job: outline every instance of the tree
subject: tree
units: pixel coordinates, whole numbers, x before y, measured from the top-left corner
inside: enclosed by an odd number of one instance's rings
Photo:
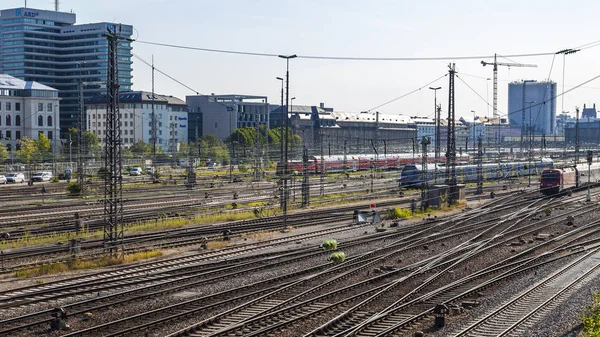
[[[3,162],[8,159],[8,152],[6,148],[3,144],[0,143],[0,162]]]
[[[184,158],[188,158],[189,156],[190,147],[187,143],[183,142],[181,142],[179,148],[180,149],[176,152],[175,157],[179,159]]]
[[[101,150],[100,142],[97,136],[93,132],[89,131],[83,131],[82,134],[84,141],[84,152],[86,155],[90,155],[94,157],[99,157]],[[76,152],[79,146],[79,133],[77,128],[69,128],[68,131],[70,135],[71,144],[67,143],[63,148],[63,154],[68,155],[70,150]]]
[[[36,159],[36,160],[41,161],[45,159],[50,157],[50,153],[51,145],[49,138],[47,137],[42,133],[40,133],[38,137],[39,137],[37,141],[35,141],[35,144],[37,148]]]
[[[35,141],[27,137],[24,137],[18,140],[20,147],[16,152],[16,157],[22,162],[26,164],[30,164],[33,159],[34,161],[37,151],[37,146]]]
[[[142,156],[147,153],[151,152],[151,147],[146,143],[142,140],[140,140],[135,143],[129,147],[129,150],[135,155]]]

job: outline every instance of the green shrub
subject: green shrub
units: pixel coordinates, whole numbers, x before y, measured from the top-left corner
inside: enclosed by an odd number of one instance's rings
[[[344,262],[346,257],[344,252],[334,252],[336,253],[332,253],[329,257],[328,260],[336,264]]]
[[[330,239],[322,242],[320,246],[323,250],[327,251],[336,250],[337,248],[337,241],[334,239]]]
[[[238,165],[238,168],[239,172],[244,173],[248,171],[248,169],[246,165]]]
[[[68,184],[67,189],[71,195],[78,195],[80,194],[82,189],[80,184],[76,182],[74,182]]]
[[[59,177],[55,176],[52,178],[52,182],[54,183],[58,183],[59,181]]]
[[[410,209],[400,208],[394,208],[392,212],[392,217],[396,219],[401,218],[408,218],[411,216],[411,212]]]
[[[104,167],[103,167],[98,170],[97,174],[99,178],[104,179],[106,175],[108,172],[108,170]]]
[[[580,316],[580,320],[583,325],[584,336],[596,337],[600,337],[600,294],[596,292],[593,295],[592,300],[592,304],[586,308],[585,307],[584,313]]]

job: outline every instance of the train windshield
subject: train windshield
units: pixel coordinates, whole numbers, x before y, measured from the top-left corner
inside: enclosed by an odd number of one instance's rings
[[[558,172],[550,171],[548,172],[543,172],[542,175],[542,179],[548,181],[555,181],[559,179],[559,174]]]

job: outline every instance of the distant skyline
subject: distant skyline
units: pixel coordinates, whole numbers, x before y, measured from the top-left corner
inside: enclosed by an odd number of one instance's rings
[[[600,11],[600,3],[585,1],[457,1],[450,3],[436,0],[427,2],[334,0],[276,1],[193,1],[175,0],[85,1],[65,0],[60,2],[60,11],[76,13],[78,24],[104,21],[134,25],[136,40],[195,47],[273,54],[358,57],[422,57],[471,56],[552,53],[567,48],[573,48],[597,41],[596,13]],[[466,60],[406,61],[364,61],[296,59],[290,61],[290,94],[298,105],[317,105],[321,102],[340,111],[356,112],[368,110],[408,93],[446,74],[449,62],[455,62],[460,78],[455,80],[457,116],[472,119],[472,109],[479,116],[491,116],[493,110],[478,95],[492,103],[492,66],[481,66],[482,59],[491,63],[490,57]],[[285,61],[276,57],[245,56],[169,48],[133,42],[133,53],[149,62],[154,54],[156,67],[202,94],[230,94],[267,95],[271,103],[279,104],[280,82],[274,78],[285,76]],[[504,116],[507,112],[508,82],[525,79],[556,81],[559,94],[563,86],[563,55],[499,58],[499,62],[536,64],[538,68],[498,67],[498,110]],[[565,90],[600,75],[600,48],[595,46],[566,57]],[[413,116],[434,116],[433,91],[426,88],[381,107],[376,111]],[[568,111],[593,105],[600,93],[600,80],[595,80],[564,96],[564,109]],[[184,98],[194,93],[157,72],[155,76],[155,92]],[[134,57],[133,90],[151,90],[151,69]],[[448,76],[428,86],[442,86],[437,95],[445,114],[448,106]],[[54,0],[27,0],[27,7],[54,10]],[[3,0],[2,8],[23,7],[24,0]],[[561,96],[557,100],[557,113],[561,113],[563,102]]]

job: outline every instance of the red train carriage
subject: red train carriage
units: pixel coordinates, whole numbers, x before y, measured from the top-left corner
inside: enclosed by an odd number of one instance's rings
[[[408,164],[420,164],[423,157],[419,154],[404,153],[398,154],[377,155],[373,154],[361,155],[346,155],[324,156],[324,163],[325,172],[341,172],[345,170],[350,171],[368,170],[374,167],[385,170],[394,169],[399,169]],[[308,172],[320,173],[323,167],[320,157],[310,156],[307,166]],[[288,165],[290,172],[302,172],[303,168],[303,164],[301,160],[289,160]],[[466,154],[457,157],[457,162],[468,162],[469,156]],[[428,163],[435,163],[435,158],[434,153],[428,153]],[[283,171],[283,164],[278,163],[277,168],[278,174]],[[443,155],[438,162],[445,163],[445,158]]]
[[[589,183],[596,183],[600,182],[600,163],[594,163],[588,168],[588,164],[580,164],[576,167],[568,167],[557,169],[547,169],[542,172],[540,183],[540,192],[546,195],[550,195],[558,193],[562,191],[577,187],[584,186]]]

